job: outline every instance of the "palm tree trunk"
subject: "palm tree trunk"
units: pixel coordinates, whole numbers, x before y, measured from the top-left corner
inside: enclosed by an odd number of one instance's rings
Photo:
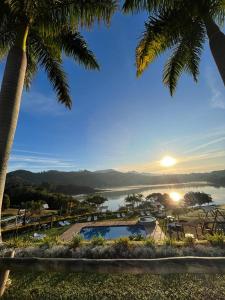
[[[209,41],[210,48],[215,61],[222,79],[225,86],[225,35],[220,29],[216,23],[210,18],[205,19],[205,24]]]
[[[28,26],[20,29],[15,45],[10,50],[8,55],[1,88],[0,95],[0,218],[1,216],[1,209],[6,177],[8,160],[13,142],[15,132],[17,125],[18,116],[19,112],[24,82],[27,64],[26,49],[26,40],[28,32]],[[1,231],[1,226],[0,229],[0,243],[2,242]]]

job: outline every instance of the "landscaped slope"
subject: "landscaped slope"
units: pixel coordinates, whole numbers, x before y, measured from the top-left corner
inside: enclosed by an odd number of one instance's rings
[[[215,299],[220,300],[225,300],[225,275],[210,276],[208,275],[172,275],[168,276],[148,275],[135,275],[123,274],[119,275],[74,273],[65,274],[51,273],[47,274],[41,273],[14,273],[11,277],[12,283],[11,287],[7,291],[2,299],[24,299],[22,300],[31,299],[39,300],[50,299],[75,299],[84,300],[89,299],[102,300],[106,299],[121,300],[183,300],[202,300],[204,299],[211,300]]]

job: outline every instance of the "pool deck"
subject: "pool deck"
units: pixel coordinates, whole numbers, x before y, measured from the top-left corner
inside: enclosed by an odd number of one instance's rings
[[[61,235],[61,239],[64,241],[70,241],[72,238],[74,234],[78,234],[82,228],[87,227],[108,226],[124,226],[135,225],[139,223],[135,220],[127,221],[116,220],[112,220],[110,221],[99,221],[93,222],[77,223],[73,225]],[[164,240],[165,236],[163,232],[158,223],[157,221],[155,225],[155,226],[148,225],[144,225],[145,229],[147,233],[147,236],[150,236],[154,238],[156,242],[158,242]]]

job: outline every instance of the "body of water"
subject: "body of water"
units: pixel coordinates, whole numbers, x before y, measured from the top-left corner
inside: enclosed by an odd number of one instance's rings
[[[125,205],[125,198],[128,194],[137,193],[142,193],[144,197],[152,193],[167,193],[169,194],[173,192],[177,192],[183,197],[185,193],[192,191],[195,192],[203,192],[211,195],[213,199],[214,204],[219,204],[217,205],[225,204],[225,187],[215,187],[202,182],[200,183],[195,183],[181,184],[160,185],[156,186],[157,185],[151,186],[140,186],[124,187],[114,188],[110,190],[106,191],[102,191],[101,195],[102,194],[107,197],[108,201],[104,203],[104,206],[108,206],[108,209],[114,211],[119,209],[120,207]]]
[[[102,236],[105,239],[116,239],[116,238],[134,235],[141,235],[145,237],[146,237],[146,232],[144,226],[140,225],[131,225],[129,226],[104,226],[90,227],[86,227],[81,229],[80,233],[86,240],[90,240],[94,237],[98,236]]]

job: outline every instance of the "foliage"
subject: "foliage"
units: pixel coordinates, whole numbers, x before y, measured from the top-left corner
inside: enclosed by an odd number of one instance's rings
[[[106,198],[99,194],[93,194],[95,195],[91,195],[87,196],[85,200],[83,201],[87,204],[92,205],[97,207],[101,205],[108,200],[106,199],[108,198]]]
[[[72,203],[72,207],[76,207],[79,203],[79,201],[74,198],[70,196],[67,196],[62,194],[49,192],[47,189],[41,186],[27,186],[19,184],[15,185],[8,186],[10,185],[8,185],[6,189],[7,194],[10,196],[12,206],[18,206],[22,207],[27,208],[34,205],[35,206],[40,200],[48,204],[49,208],[52,209],[58,209],[58,210],[62,209],[62,211],[67,211],[71,205]],[[33,200],[33,204],[29,203]]]
[[[225,244],[225,235],[221,233],[216,233],[212,235],[206,235],[206,238],[210,244],[214,246],[218,246],[223,247]]]
[[[201,192],[189,192],[184,195],[184,202],[186,206],[193,206],[197,204],[198,205],[200,205],[212,202],[212,198],[211,195]]]
[[[154,202],[158,202],[162,205],[168,209],[170,209],[176,207],[177,207],[173,200],[170,197],[167,193],[161,194],[163,193],[152,193],[150,194],[145,198],[149,201],[154,203]]]
[[[146,274],[144,275],[118,274],[76,273],[55,273],[13,272],[11,275],[12,285],[7,289],[3,300],[15,299],[13,300],[28,299],[33,300],[40,299],[47,300],[66,299],[85,300],[92,299],[137,300],[154,300],[158,299],[163,300],[169,299],[184,300],[216,299],[221,300],[225,298],[225,291],[224,287],[225,275],[200,275],[186,274],[163,276]]]
[[[195,243],[195,239],[193,235],[191,234],[185,234],[184,240],[182,241],[184,241],[184,245],[187,246],[193,246]]]
[[[130,246],[130,241],[128,237],[121,237],[114,241],[114,247],[118,254],[122,253],[124,251],[128,250]]]
[[[84,239],[82,235],[78,234],[75,234],[73,237],[71,243],[70,241],[70,245],[72,248],[76,248],[82,245]]]
[[[91,244],[94,246],[103,246],[105,243],[106,242],[104,238],[100,235],[93,237],[92,241],[91,239]]]
[[[39,67],[44,69],[53,88],[57,95],[59,102],[63,103],[66,107],[71,108],[72,102],[69,92],[67,77],[63,69],[63,55],[71,57],[74,61],[88,69],[100,69],[93,52],[89,49],[85,40],[77,30],[81,24],[84,27],[92,27],[96,21],[102,21],[108,23],[116,8],[116,1],[95,1],[91,4],[86,1],[41,1],[21,0],[19,1],[3,1],[1,9],[0,27],[1,35],[1,58],[5,57],[13,46],[23,47],[27,54],[27,67],[25,81],[26,88],[29,89],[33,78]],[[23,39],[23,45],[18,44],[18,37],[23,34],[27,28],[27,39]]]
[[[6,241],[6,245],[11,248],[25,248],[33,245],[32,241],[30,237],[27,236],[22,238],[17,237],[9,239]]]
[[[134,241],[142,241],[146,238],[141,234],[133,234],[135,235],[130,235],[129,238],[129,240]]]
[[[42,245],[46,245],[49,249],[50,248],[56,245],[60,245],[64,243],[63,242],[60,238],[59,236],[53,236],[55,237],[50,236],[46,236],[40,244]]]
[[[3,198],[2,208],[3,210],[7,210],[10,206],[10,199],[9,195],[4,193]]]
[[[173,238],[165,238],[163,242],[164,245],[169,246],[174,246],[176,242]]]
[[[153,237],[148,237],[145,241],[145,246],[150,247],[154,247],[156,245],[155,241]]]
[[[125,202],[133,206],[134,208],[135,206],[136,205],[142,202],[143,198],[143,195],[141,194],[133,194],[131,195],[127,195],[125,198]]]
[[[207,34],[209,37],[208,24],[212,22],[216,22],[223,25],[225,16],[225,8],[223,0],[185,0],[181,1],[173,0],[158,0],[154,1],[134,0],[125,0],[124,9],[125,12],[132,12],[142,10],[147,10],[149,17],[145,25],[145,30],[136,49],[136,58],[137,74],[139,77],[149,65],[154,62],[157,57],[164,53],[169,49],[172,53],[165,65],[163,75],[163,81],[165,85],[169,87],[172,96],[177,86],[178,79],[184,71],[193,77],[194,81],[198,81],[200,60]]]

